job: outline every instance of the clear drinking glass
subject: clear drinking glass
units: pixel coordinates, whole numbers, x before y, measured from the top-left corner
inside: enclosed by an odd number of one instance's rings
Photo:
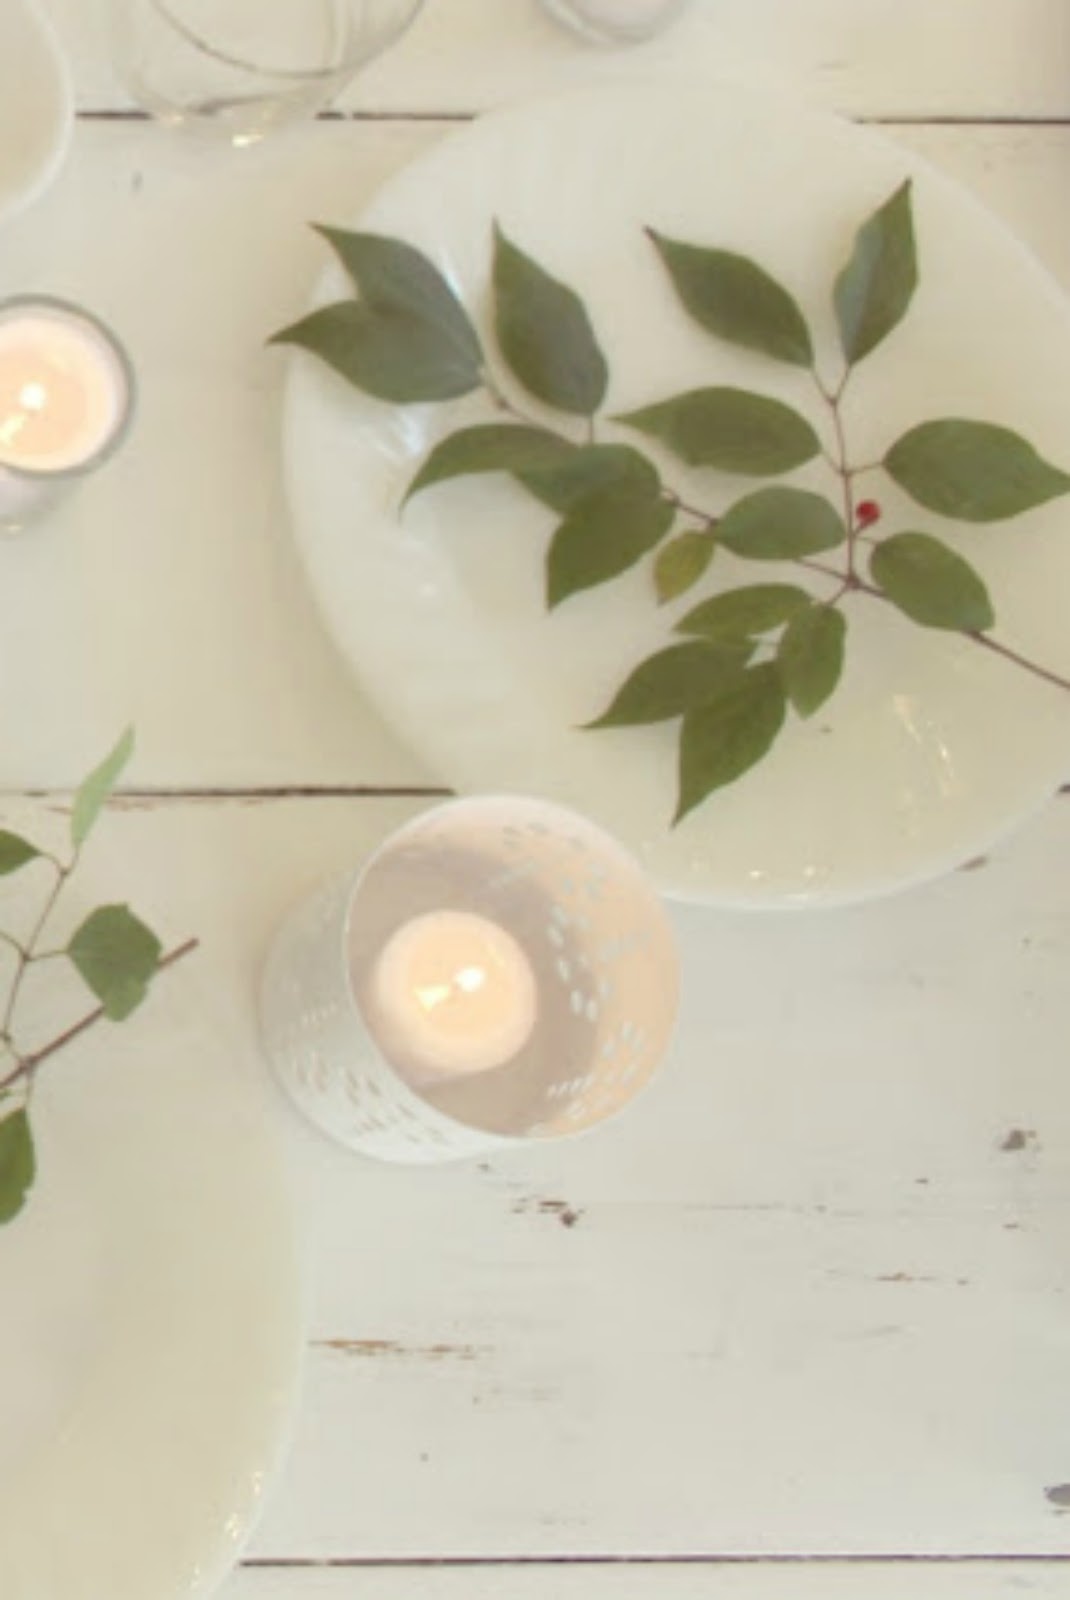
[[[275,128],[323,109],[361,67],[394,42],[413,21],[425,0],[112,0],[113,36],[117,65],[133,97],[146,109],[166,123],[217,131],[237,145],[252,144]]]
[[[677,18],[691,0],[542,0],[544,7],[551,16],[598,44],[630,44],[651,38]]]

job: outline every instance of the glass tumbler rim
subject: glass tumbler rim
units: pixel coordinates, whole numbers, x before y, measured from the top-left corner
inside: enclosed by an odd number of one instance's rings
[[[355,51],[343,60],[327,66],[302,68],[277,64],[225,50],[205,38],[172,9],[172,0],[150,0],[166,21],[195,50],[208,59],[243,72],[262,74],[300,84],[323,84],[351,71],[371,55],[375,55],[405,31],[425,4],[425,0],[399,0],[399,17],[389,26],[384,28],[382,41],[377,40],[373,48]]]

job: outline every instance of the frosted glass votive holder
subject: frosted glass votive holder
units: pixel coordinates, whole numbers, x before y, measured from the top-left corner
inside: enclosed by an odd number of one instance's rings
[[[585,1132],[629,1104],[649,1081],[665,1055],[678,1007],[678,964],[674,938],[664,906],[640,867],[616,841],[573,811],[533,799],[493,797],[458,800],[434,808],[392,834],[360,870],[321,890],[291,913],[275,936],[260,979],[260,1014],[267,1055],[290,1098],[320,1129],[354,1150],[396,1162],[433,1163]]]

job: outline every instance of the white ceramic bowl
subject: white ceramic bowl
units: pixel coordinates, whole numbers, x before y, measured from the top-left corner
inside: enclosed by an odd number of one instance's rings
[[[643,657],[670,644],[679,614],[716,590],[747,582],[799,581],[793,566],[743,566],[724,551],[704,585],[671,607],[655,606],[648,572],[639,567],[546,613],[543,558],[553,521],[523,490],[491,475],[439,486],[397,515],[405,488],[430,444],[454,427],[494,417],[489,405],[389,407],[358,392],[303,355],[292,366],[283,446],[298,543],[327,622],[356,673],[398,730],[457,791],[531,793],[583,812],[628,846],[667,893],[729,907],[836,905],[903,888],[967,862],[1036,810],[1070,775],[1070,696],[951,633],[921,628],[859,596],[843,682],[818,717],[791,720],[768,758],[674,826],[676,727],[581,732]],[[911,426],[927,417],[974,416],[1021,430],[1048,459],[1066,463],[1070,433],[1070,309],[1060,288],[974,198],[885,137],[747,85],[676,72],[595,83],[490,114],[431,149],[382,189],[360,225],[407,239],[436,259],[486,329],[492,219],[591,306],[612,368],[609,415],[712,382],[754,389],[810,411],[814,401],[793,369],[697,333],[680,311],[641,229],[743,251],[784,281],[812,319],[823,369],[838,370],[829,291],[858,225],[909,176],[914,182],[922,283],[908,319],[852,380],[849,421],[856,460],[876,460]],[[931,531],[960,546],[991,587],[1000,639],[1070,678],[1070,551],[1065,500],[989,528],[944,523],[922,513],[883,475],[874,482],[888,529]],[[665,467],[686,498],[720,511],[755,482],[697,470],[688,478],[672,460]],[[318,287],[321,301],[347,293],[346,277],[332,263]],[[805,486],[828,491],[827,468],[816,462]]]
[[[24,208],[46,188],[57,172],[70,142],[73,120],[73,95],[68,68],[52,27],[30,0],[0,0],[0,223]]]

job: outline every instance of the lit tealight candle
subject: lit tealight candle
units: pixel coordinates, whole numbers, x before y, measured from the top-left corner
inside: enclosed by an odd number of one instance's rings
[[[131,408],[132,376],[127,357],[109,332],[86,312],[64,302],[46,299],[19,298],[0,305],[0,525],[16,527],[38,512],[71,480],[94,468],[115,448],[127,426]]]
[[[374,966],[364,1006],[382,1049],[423,1082],[483,1072],[504,1064],[521,1050],[533,1031],[537,1013],[537,987],[531,964],[517,940],[496,922],[473,913],[442,909],[421,915],[399,927],[385,945]]]

